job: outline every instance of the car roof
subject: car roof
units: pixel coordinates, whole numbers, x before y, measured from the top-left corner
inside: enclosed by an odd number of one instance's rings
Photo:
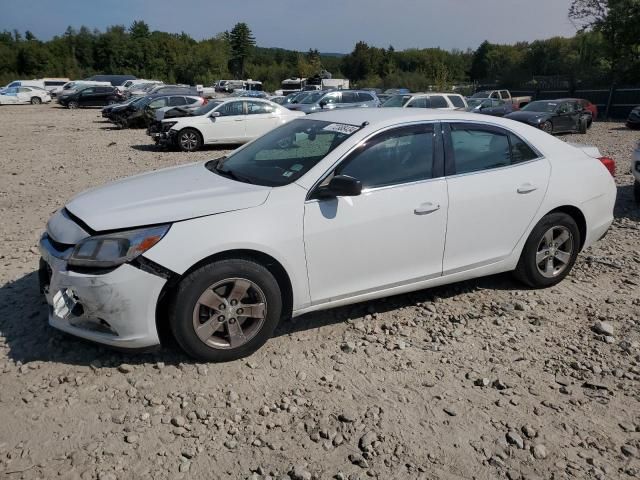
[[[365,122],[369,122],[370,127],[382,127],[396,124],[419,121],[468,121],[499,125],[518,130],[519,123],[511,120],[495,117],[479,118],[478,114],[460,111],[428,109],[410,109],[398,107],[390,107],[392,108],[370,109],[360,108],[335,110],[310,114],[306,118],[360,126]]]

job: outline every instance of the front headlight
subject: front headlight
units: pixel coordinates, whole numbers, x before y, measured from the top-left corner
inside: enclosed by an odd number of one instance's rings
[[[69,265],[73,266],[107,268],[117,266],[134,259],[158,243],[169,230],[170,225],[162,225],[160,226],[152,227],[89,237],[77,244],[68,261]]]
[[[162,125],[162,131],[164,132],[168,132],[172,127],[178,123],[177,121],[170,121],[168,122],[163,122]]]

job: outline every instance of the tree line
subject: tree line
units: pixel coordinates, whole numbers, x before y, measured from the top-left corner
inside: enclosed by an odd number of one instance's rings
[[[69,27],[64,33],[46,41],[39,40],[31,32],[5,31],[0,33],[0,85],[19,78],[57,77],[82,78],[98,73],[119,73],[168,82],[211,85],[217,79],[250,78],[263,81],[267,90],[276,90],[283,79],[295,76],[310,77],[326,69],[336,78],[347,78],[360,87],[396,88],[405,87],[417,92],[432,87],[440,89],[473,82],[515,87],[525,84],[535,85],[541,78],[558,77],[574,84],[634,83],[640,79],[640,35],[636,32],[640,21],[640,0],[573,0],[569,16],[581,30],[572,38],[561,37],[506,45],[484,42],[475,50],[445,50],[438,48],[396,50],[391,46],[382,49],[359,41],[348,55],[324,55],[314,49],[305,52],[257,46],[248,24],[239,23],[230,31],[199,41],[184,33],[177,34],[151,30],[144,21],[136,21],[128,27],[116,24],[103,31]]]

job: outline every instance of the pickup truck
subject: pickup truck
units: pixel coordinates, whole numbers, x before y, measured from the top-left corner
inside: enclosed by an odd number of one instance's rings
[[[486,90],[482,91],[478,91],[468,98],[475,99],[496,99],[505,101],[505,102],[513,104],[513,106],[519,109],[524,106],[531,102],[532,97],[528,96],[516,97],[512,97],[509,90]]]

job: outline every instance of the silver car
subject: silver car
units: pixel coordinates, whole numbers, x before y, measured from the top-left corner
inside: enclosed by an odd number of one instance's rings
[[[365,107],[376,108],[381,104],[374,92],[358,90],[338,90],[326,91],[319,91],[311,92],[296,103],[285,104],[287,109],[301,111],[305,113],[309,113],[340,108],[350,108]]]

